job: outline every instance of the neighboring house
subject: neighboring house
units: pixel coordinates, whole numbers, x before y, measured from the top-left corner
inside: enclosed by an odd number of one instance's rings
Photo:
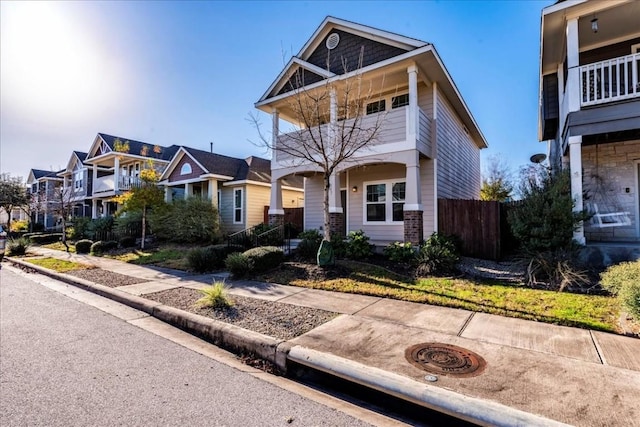
[[[31,169],[28,176],[27,183],[30,200],[31,222],[43,224],[45,230],[51,230],[56,229],[59,225],[59,216],[56,212],[56,209],[59,205],[59,190],[63,184],[63,180],[57,175],[63,171],[58,172],[35,169]]]
[[[153,167],[161,174],[178,149],[176,145],[166,147],[109,135],[102,133],[98,133],[84,161],[89,167],[91,178],[87,180],[92,182],[91,197],[92,206],[91,210],[92,218],[114,215],[118,208],[117,204],[112,198],[140,184],[139,173],[144,168]]]
[[[91,199],[92,193],[92,181],[93,177],[92,170],[84,162],[88,154],[84,152],[74,151],[64,171],[58,174],[63,180],[63,193],[67,199],[65,202],[72,205],[70,214],[74,217],[92,217],[92,203]]]
[[[181,198],[200,197],[209,199],[214,207],[218,209],[221,227],[227,234],[249,228],[263,222],[265,206],[269,206],[271,181],[269,160],[256,157],[240,159],[186,147],[180,147],[161,176],[161,184],[165,186],[165,198],[167,202]],[[302,177],[288,179],[281,183],[284,207],[301,207],[303,202]]]
[[[640,66],[640,1],[584,1],[556,2],[542,11],[541,34],[539,139],[548,142],[550,165],[552,169],[569,168],[571,175],[571,191],[576,203],[575,210],[586,208],[594,217],[575,232],[574,237],[580,244],[589,241],[632,241],[640,239]]]
[[[28,220],[28,216],[23,207],[14,207],[11,211],[10,216],[11,214],[11,224],[15,221],[19,221]],[[4,225],[8,224],[9,216],[4,208],[0,207],[0,224]]]
[[[280,132],[279,122],[283,121],[300,126],[291,107],[301,90],[309,91],[335,81],[337,87],[355,74],[362,79],[364,91],[375,90],[363,112],[362,126],[366,126],[383,117],[384,121],[377,138],[331,177],[330,204],[331,232],[340,233],[361,229],[378,245],[402,240],[418,243],[437,230],[437,198],[478,199],[481,185],[480,150],[488,146],[484,137],[432,44],[362,25],[331,17],[327,17],[296,56],[292,58],[277,78],[256,104],[256,108],[273,116],[273,136],[277,143],[288,136]],[[304,229],[321,229],[323,225],[323,178],[312,164],[294,163],[276,150],[271,163],[271,178],[272,184],[270,222],[279,223],[283,217],[282,180],[294,176],[305,176]],[[338,128],[341,115],[333,113],[331,118],[319,131],[330,136],[329,128]],[[343,61],[350,64],[361,64],[361,68],[344,71]],[[327,103],[336,103],[341,94],[334,91]]]

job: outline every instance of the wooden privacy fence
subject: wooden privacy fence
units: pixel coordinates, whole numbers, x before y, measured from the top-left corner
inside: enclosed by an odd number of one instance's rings
[[[514,248],[515,244],[507,222],[507,213],[513,204],[505,204],[494,201],[466,200],[438,199],[438,233],[454,236],[460,239],[462,255],[479,258],[497,260],[501,258],[504,252]]]

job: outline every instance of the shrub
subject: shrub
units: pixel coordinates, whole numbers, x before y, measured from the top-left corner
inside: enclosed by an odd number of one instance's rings
[[[32,232],[40,232],[44,231],[45,228],[43,223],[37,222],[35,223],[33,223],[31,229]]]
[[[202,243],[219,241],[218,213],[209,200],[194,197],[186,200],[176,200],[171,203],[154,209],[149,217],[150,227],[156,237],[161,240],[185,243]]]
[[[434,232],[424,243],[420,248],[417,257],[417,263],[418,265],[416,275],[435,274],[440,274],[452,272],[459,259],[455,244],[453,239]]]
[[[29,222],[26,220],[16,220],[12,222],[11,221],[10,231],[15,233],[28,231]]]
[[[225,266],[231,273],[234,278],[240,278],[246,275],[252,268],[251,262],[249,258],[243,254],[238,252],[236,252],[228,255],[225,261]]]
[[[334,252],[334,256],[337,258],[342,258],[346,257],[347,242],[341,235],[337,234],[333,234],[330,241],[332,248]]]
[[[278,227],[262,223],[255,227],[253,233],[258,245],[263,246],[279,246],[283,244],[283,238],[282,233],[276,231],[269,233],[268,232]]]
[[[90,254],[98,256],[102,254],[105,250],[105,242],[101,241],[95,241],[90,247]],[[76,245],[76,249],[77,251],[77,247]]]
[[[136,238],[132,236],[126,236],[121,238],[120,237],[119,243],[120,247],[125,248],[135,247],[136,245]]]
[[[197,248],[190,250],[187,255],[187,259],[190,269],[198,273],[202,273],[214,270],[215,269],[216,255],[213,250],[209,247],[204,247],[202,248]]]
[[[416,259],[416,249],[411,242],[401,243],[403,242],[395,242],[384,248],[383,252],[386,257],[390,260],[394,262],[403,263],[413,263]]]
[[[77,241],[75,245],[76,253],[79,254],[88,254],[90,251],[93,244],[93,241],[87,239],[84,239]]]
[[[196,301],[196,305],[200,307],[217,308],[225,308],[233,306],[233,302],[227,294],[227,286],[222,282],[214,282],[211,287],[209,287],[199,290],[204,295],[200,299]]]
[[[627,310],[635,319],[640,321],[640,261],[627,262],[609,267],[606,271],[601,274],[601,283],[602,287],[617,296],[623,308]]]
[[[270,246],[263,246],[250,249],[244,252],[243,255],[249,259],[252,271],[261,272],[277,267],[284,260],[284,254],[282,250],[276,247]]]
[[[9,239],[6,249],[7,251],[7,255],[12,256],[20,256],[25,255],[27,250],[30,245],[30,239],[22,237],[18,239]]]
[[[363,230],[349,232],[347,237],[346,250],[346,256],[352,259],[360,259],[368,257],[372,254],[372,246],[369,242],[369,237],[365,234]]]
[[[532,286],[543,284],[547,284],[549,288],[562,291],[566,288],[573,289],[575,286],[588,285],[590,281],[588,276],[585,272],[578,270],[576,260],[577,256],[577,245],[566,249],[562,248],[544,251],[530,256],[530,260],[527,269],[527,283]]]
[[[301,239],[296,250],[299,257],[306,260],[315,260],[317,255],[318,250],[323,239],[322,235],[315,229],[311,229],[303,232],[299,233],[298,237]]]
[[[127,211],[126,214],[121,215],[117,217],[114,221],[113,230],[117,235],[122,236],[131,236],[135,238],[142,236],[142,213],[135,211]]]
[[[31,243],[40,245],[45,244],[53,243],[61,241],[62,233],[49,233],[47,234],[34,234],[30,235],[29,240],[30,238]]]
[[[118,242],[116,241],[111,240],[109,241],[104,242],[104,252],[111,251],[118,248]]]
[[[78,240],[89,237],[88,234],[88,229],[91,219],[87,217],[75,217],[71,222],[72,227],[69,230],[69,238],[72,240]]]
[[[94,240],[101,240],[105,238],[108,233],[112,231],[114,221],[113,217],[105,217],[93,219],[88,223],[86,232],[86,236]]]

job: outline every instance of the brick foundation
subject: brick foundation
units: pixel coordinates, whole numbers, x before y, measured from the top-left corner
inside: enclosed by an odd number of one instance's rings
[[[344,213],[329,213],[329,219],[330,231],[331,235],[338,235],[344,237]]]
[[[414,245],[418,245],[422,243],[423,239],[423,211],[404,211],[403,215],[404,217],[404,242],[410,242]]]
[[[284,215],[280,214],[269,214],[268,217],[269,225],[272,226],[277,226],[284,225]]]

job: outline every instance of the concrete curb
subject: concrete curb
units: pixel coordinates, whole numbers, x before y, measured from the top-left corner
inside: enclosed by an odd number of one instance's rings
[[[35,270],[39,273],[113,300],[146,313],[156,318],[209,341],[218,346],[233,350],[237,352],[254,354],[276,365],[282,372],[286,372],[286,358],[290,345],[284,341],[253,331],[185,311],[102,285],[98,284],[73,276],[56,272],[18,259],[6,257],[11,262]]]
[[[481,425],[490,426],[531,426],[552,427],[569,426],[563,423],[519,410],[494,402],[466,396],[452,391],[426,384],[422,384],[409,378],[358,363],[341,357],[300,346],[292,346],[287,356],[289,360],[314,369],[319,370],[402,399],[448,415]]]

